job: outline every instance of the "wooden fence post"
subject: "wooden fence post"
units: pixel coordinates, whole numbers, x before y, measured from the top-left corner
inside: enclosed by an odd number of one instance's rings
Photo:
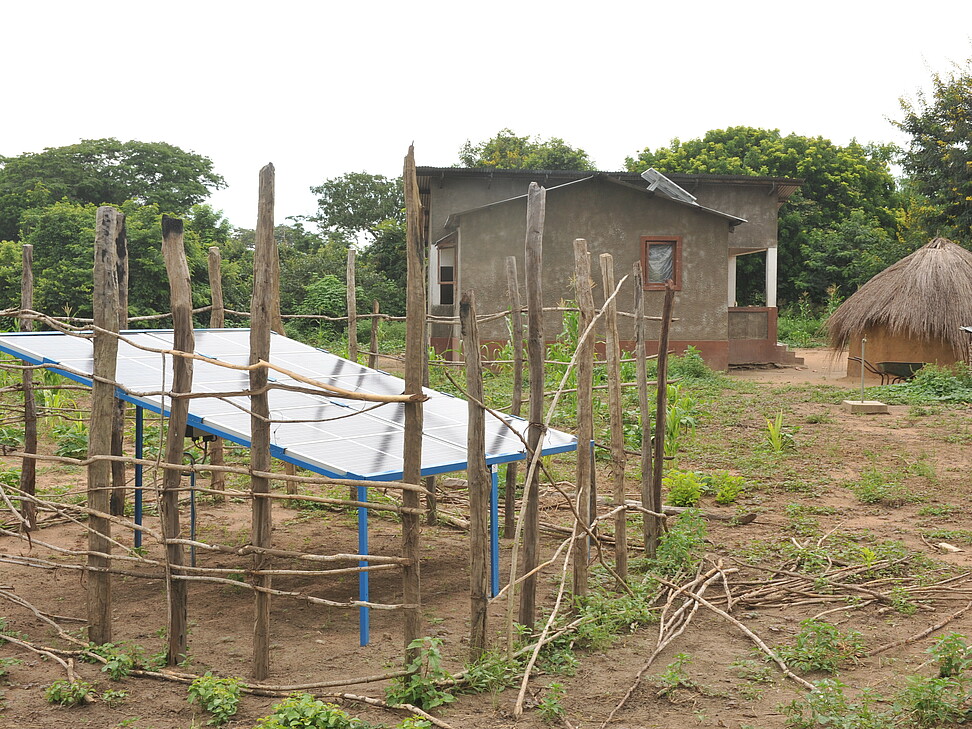
[[[165,469],[162,478],[162,522],[163,536],[166,540],[166,572],[169,604],[168,617],[168,665],[175,665],[187,656],[188,600],[188,585],[186,581],[173,578],[184,564],[184,547],[167,541],[181,537],[181,523],[178,503],[182,477],[181,470]],[[194,353],[194,340],[190,276],[184,248],[184,225],[183,220],[162,215],[163,253],[169,281],[174,330],[173,350]],[[189,399],[172,397],[166,437],[165,462],[172,464],[182,464],[185,447],[185,433],[188,417]],[[190,393],[192,386],[192,359],[177,356],[173,358],[172,393]]]
[[[665,284],[665,292],[657,358],[657,385],[656,414],[654,428],[654,447],[651,491],[652,495],[651,504],[646,507],[657,513],[662,513],[662,497],[661,492],[665,445],[667,409],[667,369],[669,334],[675,294],[674,283],[670,278]],[[656,525],[656,533],[660,534],[661,524]],[[657,516],[655,521],[661,521]]]
[[[510,307],[510,331],[513,354],[513,376],[511,414],[517,416],[521,414],[523,395],[522,373],[523,361],[523,327],[517,265],[515,256],[507,256],[506,263],[507,282]],[[518,462],[509,462],[506,467],[506,476],[504,500],[504,537],[508,539],[513,538],[515,532],[516,510],[516,487],[518,468]]]
[[[406,208],[406,241],[407,275],[405,383],[405,392],[412,394],[422,392],[428,357],[426,347],[426,301],[423,239],[421,227],[422,213],[415,167],[414,147],[410,146],[404,162],[403,178]],[[420,557],[420,519],[417,512],[402,513],[402,556],[409,561],[402,569],[403,587],[403,602],[409,606],[404,609],[404,636],[406,665],[419,656],[419,649],[410,646],[422,636]],[[419,485],[422,481],[421,469],[423,430],[423,403],[419,401],[406,403],[404,409],[403,482]],[[402,497],[403,505],[416,510],[422,508],[418,491],[405,490]]]
[[[589,559],[589,540],[583,529],[591,525],[591,509],[590,496],[592,471],[593,409],[593,376],[594,336],[588,336],[581,345],[577,357],[577,421],[576,506],[579,518],[575,528],[576,538],[573,545],[573,588],[575,595],[588,595]],[[581,334],[586,331],[594,317],[590,256],[586,239],[574,239],[574,250],[576,295],[579,312],[578,330]]]
[[[378,347],[379,349],[378,335],[380,324],[380,307],[379,302],[376,298],[372,304],[372,313],[369,348],[368,367],[374,370],[378,365]]]
[[[488,604],[488,533],[489,493],[491,489],[491,477],[487,470],[485,446],[485,410],[482,405],[484,396],[483,391],[481,355],[474,292],[468,291],[462,294],[459,308],[468,400],[467,457],[467,477],[470,507],[469,517],[470,523],[470,661],[474,662],[481,657],[486,647],[487,610]]]
[[[274,166],[268,163],[260,170],[258,213],[254,257],[254,274],[251,304],[250,365],[269,360],[271,332],[273,322],[275,290],[272,279],[274,271],[272,261],[277,257],[274,236]],[[258,394],[251,395],[251,466],[254,471],[269,472],[271,468],[270,441],[271,428],[268,395],[265,389],[268,381],[267,368],[256,368],[250,371],[249,383],[251,391]],[[263,680],[269,675],[270,631],[270,594],[256,590],[252,673],[255,680]],[[271,547],[272,514],[272,499],[254,497],[252,505],[251,542],[253,546],[266,549]],[[251,475],[251,490],[254,496],[270,492],[271,484],[269,478]],[[270,558],[264,551],[254,554],[253,570],[265,570],[270,568]],[[254,587],[271,588],[270,575],[260,574],[253,577]]]
[[[647,377],[646,328],[643,273],[641,265],[638,261],[633,267],[635,328],[636,348],[635,354],[641,427],[641,473],[640,490],[642,503],[645,508],[661,513],[660,509],[656,509],[652,488],[652,425],[649,404]],[[660,520],[648,514],[642,514],[642,528],[646,558],[652,559],[656,556],[657,548],[661,535],[661,524]]]
[[[225,327],[225,308],[223,296],[220,249],[216,246],[211,246],[208,250],[208,270],[211,293],[211,306],[209,326],[213,329],[219,329]],[[210,445],[210,463],[214,466],[225,466],[223,439],[217,437]],[[225,491],[225,473],[215,469],[211,474],[211,488],[218,491]],[[217,494],[213,499],[218,503],[222,501],[223,497]]]
[[[38,441],[38,425],[36,396],[33,384],[33,370],[25,368],[22,372],[22,383],[24,398],[24,452],[31,454],[37,453]],[[33,258],[33,245],[25,244],[22,249],[21,311],[33,310],[33,300],[34,280],[32,264]],[[20,489],[27,494],[32,495],[36,494],[36,459],[25,457],[22,461],[20,480]],[[21,501],[21,512],[25,522],[24,530],[29,531],[36,529],[37,521],[37,511],[36,504],[27,498]],[[19,327],[21,332],[31,332],[34,328],[33,320],[22,313]]]
[[[93,347],[93,378],[88,450],[89,458],[110,455],[114,410],[115,380],[118,339],[112,334],[118,330],[117,271],[115,265],[115,239],[118,213],[113,207],[103,206],[97,212],[95,245],[93,302],[95,333]],[[91,514],[89,518],[87,592],[88,638],[92,642],[101,644],[112,641],[111,610],[112,601],[110,568],[111,538],[111,521],[107,518]],[[102,513],[108,513],[110,504],[111,474],[110,460],[96,460],[88,466],[88,507]]]
[[[613,487],[614,505],[622,507],[615,517],[615,567],[619,580],[626,581],[628,573],[627,556],[626,510],[623,508],[626,500],[625,477],[625,464],[620,363],[620,346],[617,323],[617,299],[613,298],[606,306],[605,316],[606,334],[606,365],[608,378],[611,464]],[[600,262],[605,298],[609,297],[615,290],[615,279],[613,257],[609,252],[600,255]]]
[[[346,294],[348,322],[347,326],[348,346],[348,359],[356,363],[358,362],[356,285],[355,264],[355,251],[353,247],[349,247],[347,255],[346,274]]]
[[[545,342],[544,338],[542,286],[542,241],[545,211],[545,190],[532,181],[529,187],[527,201],[527,227],[525,245],[525,276],[528,312],[528,351],[530,382],[529,422],[527,442],[530,458],[537,459],[543,443],[544,377]],[[524,574],[532,573],[538,565],[539,535],[539,468],[533,468],[531,476],[524,485],[523,498],[527,501],[524,513],[522,570]],[[519,623],[532,630],[536,617],[537,573],[523,579],[520,600]]]
[[[117,291],[118,301],[118,330],[126,329],[128,325],[128,303],[129,269],[127,234],[124,215],[118,212],[114,242],[115,250],[115,262],[118,285]],[[110,498],[110,514],[123,517],[125,511],[126,493],[126,463],[114,460],[111,464],[112,480],[112,490]],[[123,456],[126,403],[120,398],[116,398],[111,446],[112,455]]]

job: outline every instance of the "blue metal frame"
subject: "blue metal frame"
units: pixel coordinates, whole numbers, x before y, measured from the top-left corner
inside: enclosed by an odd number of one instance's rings
[[[135,466],[134,497],[134,520],[137,526],[141,526],[143,517],[143,466],[138,462]],[[144,436],[144,410],[140,405],[136,405],[135,410],[136,417],[135,424],[135,459],[142,459],[144,452],[143,440]],[[134,546],[137,548],[142,546],[142,529],[136,529],[134,533]]]

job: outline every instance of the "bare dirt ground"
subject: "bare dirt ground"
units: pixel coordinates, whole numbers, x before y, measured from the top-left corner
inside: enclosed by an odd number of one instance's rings
[[[759,514],[752,525],[709,522],[708,546],[713,556],[740,568],[739,580],[768,581],[772,575],[734,564],[783,541],[826,546],[833,533],[848,533],[868,545],[896,539],[914,553],[935,560],[934,575],[962,575],[972,569],[970,551],[942,554],[924,534],[934,528],[972,536],[969,416],[965,409],[892,407],[890,415],[865,418],[844,415],[832,394],[817,397],[806,387],[819,384],[852,388],[839,361],[830,361],[825,350],[801,350],[805,367],[738,371],[731,376],[754,384],[735,399],[737,408],[703,417],[699,429],[724,440],[725,453],[687,449],[681,468],[725,468],[735,473],[763,473],[739,508]],[[682,636],[660,655],[611,727],[634,729],[695,726],[772,729],[785,726],[780,706],[804,693],[768,663],[764,681],[745,680],[731,664],[754,659],[752,642],[736,627],[703,609]],[[113,709],[101,702],[73,710],[45,703],[43,688],[65,675],[62,667],[8,643],[0,646],[0,659],[16,659],[0,682],[0,727],[30,728],[72,726],[141,729],[173,729],[205,725],[206,719],[186,702],[186,685],[142,677],[111,683],[96,665],[76,664],[79,675],[99,688],[127,690],[128,700]],[[272,683],[289,685],[377,673],[400,666],[402,636],[398,614],[372,610],[372,645],[357,645],[357,610],[332,609],[274,598]],[[619,637],[611,648],[581,652],[574,675],[538,674],[531,684],[539,696],[552,681],[565,686],[563,704],[570,726],[587,729],[600,726],[631,684],[656,644],[657,627],[646,626]],[[423,609],[428,634],[442,638],[447,668],[459,670],[465,657],[468,626],[468,548],[465,534],[446,526],[423,528]],[[190,659],[184,671],[246,677],[249,672],[252,594],[234,586],[190,585]],[[915,634],[968,602],[971,594],[956,587],[954,594],[926,601],[911,615],[878,603],[827,616],[843,630],[858,629],[869,648]],[[117,577],[113,610],[116,642],[137,643],[150,655],[162,649],[166,609],[162,582]],[[62,625],[80,635],[85,612],[83,579],[70,569],[43,570],[0,564],[0,583],[47,613],[76,619]],[[283,548],[324,552],[356,551],[353,515],[332,511],[307,511],[275,506],[274,543]],[[464,696],[436,714],[455,728],[545,727],[535,709],[514,721],[515,689]],[[845,668],[839,676],[847,685],[890,693],[925,662],[929,637]],[[792,640],[801,621],[842,602],[806,605],[795,600],[783,605],[737,609],[735,616],[772,646]],[[900,470],[906,486],[923,500],[894,507],[863,504],[845,486],[868,468]],[[205,504],[199,512],[199,536],[208,541],[242,545],[248,541],[250,513],[245,503]],[[788,423],[799,426],[796,448],[789,456],[745,462],[764,431],[763,417],[777,407],[786,407]],[[6,628],[39,644],[70,648],[29,611],[10,603],[0,603]],[[356,594],[355,576],[328,580],[277,576],[273,586],[345,601]],[[655,677],[681,653],[691,657],[684,670],[695,685],[661,698]],[[59,524],[38,531],[36,539],[47,544],[81,549],[86,541],[77,525]],[[371,535],[373,553],[397,554],[400,526],[392,520],[374,519]],[[252,727],[277,699],[246,696],[230,728]],[[64,559],[50,547],[0,536],[0,554]],[[372,599],[393,604],[402,598],[397,574],[390,571],[372,576]],[[377,725],[393,726],[405,716],[348,702],[346,710]],[[83,487],[84,475],[78,469],[43,467],[43,483]],[[815,530],[801,531],[790,506],[814,507]],[[544,494],[544,520],[565,519],[557,494]],[[550,606],[560,573],[541,579],[541,602]],[[385,683],[335,689],[382,698]],[[237,567],[238,559],[199,554],[200,565]],[[947,628],[967,635],[972,627],[972,610]],[[504,605],[498,603],[490,612],[491,629],[501,632]],[[545,537],[543,549],[549,554],[560,540]],[[504,542],[501,568],[508,571],[509,547]],[[942,505],[942,516],[928,513],[927,505]],[[907,469],[915,463],[926,464],[918,476]],[[958,538],[951,539],[960,549],[972,549]],[[129,546],[131,537],[124,532],[117,539]]]

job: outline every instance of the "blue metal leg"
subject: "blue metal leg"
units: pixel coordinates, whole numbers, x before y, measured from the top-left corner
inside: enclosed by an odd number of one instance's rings
[[[136,525],[142,526],[143,510],[143,468],[141,464],[135,464],[134,519]],[[142,459],[143,453],[144,409],[136,405],[135,410],[135,459]],[[142,533],[140,529],[136,529],[134,536],[134,547],[142,547]]]
[[[495,597],[499,591],[499,520],[498,505],[499,495],[498,491],[499,477],[497,465],[490,466],[491,474],[490,505],[489,503],[490,520],[490,596]]]
[[[358,507],[358,553],[367,556],[369,547],[368,542],[368,509],[364,507]],[[359,641],[361,646],[367,646],[370,641],[370,612],[368,607],[362,605],[359,609]],[[369,573],[364,571],[359,573],[359,600],[367,602],[369,598]],[[357,486],[357,500],[365,503],[368,499],[368,486]],[[363,567],[368,565],[367,560],[359,560],[359,566]]]
[[[196,539],[196,503],[195,490],[196,472],[194,470],[190,472],[190,539],[194,542]],[[190,545],[190,563],[192,567],[196,567],[196,553],[194,545]]]

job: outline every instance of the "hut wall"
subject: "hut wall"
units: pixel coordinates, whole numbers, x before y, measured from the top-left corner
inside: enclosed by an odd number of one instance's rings
[[[957,352],[945,341],[892,335],[885,327],[874,327],[863,334],[867,339],[865,350],[865,358],[873,364],[880,362],[921,362],[948,365],[964,361],[964,352]],[[860,337],[854,337],[849,344],[849,357],[860,357],[861,349]],[[847,374],[851,377],[860,377],[860,364],[854,361],[848,361]]]

